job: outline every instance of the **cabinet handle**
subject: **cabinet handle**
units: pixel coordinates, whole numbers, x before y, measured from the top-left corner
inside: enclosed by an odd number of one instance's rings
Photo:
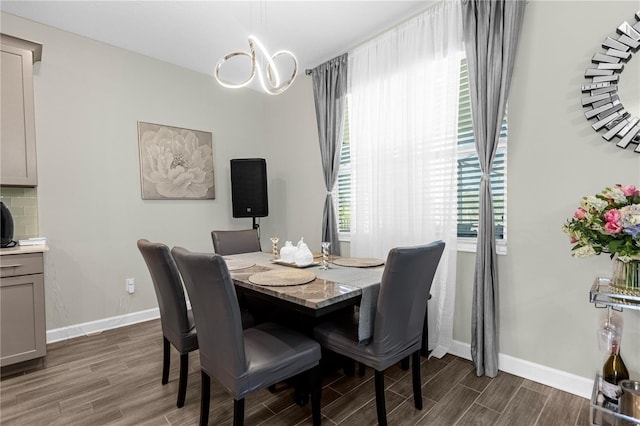
[[[0,268],[14,268],[22,266],[22,264],[14,264],[10,265],[0,265]]]

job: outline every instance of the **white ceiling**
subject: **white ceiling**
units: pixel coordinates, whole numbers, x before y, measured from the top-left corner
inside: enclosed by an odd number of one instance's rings
[[[0,9],[6,12],[206,74],[212,75],[217,61],[224,55],[232,51],[248,51],[248,34],[258,35],[271,54],[282,49],[290,50],[297,56],[300,71],[314,67],[352,48],[426,9],[433,1],[223,1],[9,1],[1,0]],[[248,62],[241,57],[228,63],[229,70],[222,75],[230,79],[247,75]]]

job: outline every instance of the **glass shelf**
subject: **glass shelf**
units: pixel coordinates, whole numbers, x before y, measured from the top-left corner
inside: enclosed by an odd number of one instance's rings
[[[616,308],[620,310],[624,308],[638,310],[640,310],[640,292],[635,292],[612,286],[610,278],[597,277],[590,291],[590,302],[595,304],[596,307],[609,307]]]
[[[640,425],[640,419],[619,413],[617,405],[606,402],[600,389],[601,375],[597,374],[595,378],[592,395],[590,403],[590,421],[592,425],[599,426],[629,426]]]

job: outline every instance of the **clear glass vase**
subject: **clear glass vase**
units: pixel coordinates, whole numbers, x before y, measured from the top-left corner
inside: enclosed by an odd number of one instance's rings
[[[614,260],[613,274],[611,283],[615,286],[632,290],[640,290],[640,259],[633,259],[626,262],[620,260],[616,257]]]
[[[329,248],[331,243],[329,242],[322,242],[321,244],[322,250],[322,254],[321,269],[325,270],[329,269]]]

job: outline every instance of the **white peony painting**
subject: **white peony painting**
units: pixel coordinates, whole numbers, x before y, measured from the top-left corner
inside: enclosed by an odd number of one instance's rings
[[[141,180],[142,199],[214,199],[215,195],[212,133],[142,122],[138,122],[138,132],[140,156]]]

